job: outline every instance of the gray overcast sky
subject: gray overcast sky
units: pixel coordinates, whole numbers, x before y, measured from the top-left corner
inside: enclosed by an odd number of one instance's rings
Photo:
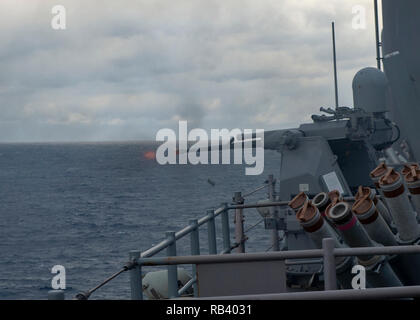
[[[340,105],[352,106],[351,80],[360,68],[376,65],[372,0],[220,0],[161,0],[83,0],[0,0],[0,142],[134,140],[154,139],[157,130],[167,127],[176,129],[179,119],[189,120],[189,127],[271,129],[293,127],[304,121],[309,121],[312,113],[318,112],[320,106],[334,105],[331,38],[331,21],[336,21]],[[53,30],[51,26],[51,8],[59,3],[67,9],[67,30]],[[353,17],[352,8],[356,5],[366,6],[367,24],[365,30],[354,30],[351,25]]]

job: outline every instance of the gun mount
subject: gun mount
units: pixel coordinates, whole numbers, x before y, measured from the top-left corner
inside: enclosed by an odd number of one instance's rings
[[[264,133],[264,148],[270,150],[278,150],[282,155],[280,170],[280,199],[290,199],[300,192],[304,191],[311,195],[338,190],[344,195],[354,194],[357,190],[358,186],[362,185],[374,187],[369,178],[369,174],[378,164],[381,158],[385,158],[394,151],[389,149],[399,138],[399,127],[387,118],[385,102],[387,94],[387,82],[385,74],[380,70],[373,68],[364,68],[355,75],[353,85],[354,108],[346,107],[339,107],[334,109],[321,107],[320,111],[328,115],[312,115],[313,122],[301,124],[298,128],[268,131]],[[255,137],[242,135],[239,140],[251,139]]]

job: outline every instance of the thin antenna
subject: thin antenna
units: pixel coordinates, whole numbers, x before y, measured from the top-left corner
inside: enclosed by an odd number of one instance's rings
[[[336,110],[339,106],[338,97],[338,92],[337,75],[336,56],[335,34],[335,26],[333,21],[332,24],[332,32],[333,50],[333,55],[334,69],[334,73],[335,91],[335,104]]]
[[[374,3],[375,24],[376,42],[377,67],[380,71],[381,69],[381,63],[380,48],[382,44],[381,43],[379,34],[378,9],[378,4],[377,0],[375,0]]]

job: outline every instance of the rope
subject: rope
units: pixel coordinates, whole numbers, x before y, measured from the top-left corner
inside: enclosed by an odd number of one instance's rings
[[[133,261],[129,261],[124,265],[122,269],[112,275],[94,288],[87,291],[78,293],[75,297],[76,300],[88,300],[91,294],[112,280],[124,272],[132,269],[137,266],[137,262]]]
[[[255,224],[250,227],[246,230],[243,232],[245,233],[249,232],[251,230],[261,223],[262,221],[263,223],[264,219],[259,220],[256,224]]]
[[[241,241],[240,243],[236,243],[236,242],[232,245],[230,249],[232,250],[238,247],[239,247],[239,245],[243,243],[249,239],[247,236],[244,236],[244,237]]]
[[[274,246],[274,244],[272,244],[269,248],[264,251],[267,252],[271,250]],[[278,243],[280,240],[279,238]],[[282,251],[282,249],[279,250]]]
[[[270,251],[274,246],[274,244],[272,245],[267,249],[264,251],[266,252]]]
[[[246,194],[242,195],[243,198],[247,197],[267,187],[269,185],[265,184],[252,191]],[[268,181],[264,182],[267,183],[267,182]]]

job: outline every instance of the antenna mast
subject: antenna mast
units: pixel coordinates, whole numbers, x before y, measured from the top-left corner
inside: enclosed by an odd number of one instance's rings
[[[378,4],[377,0],[374,0],[374,5],[375,23],[376,42],[377,66],[377,67],[380,71],[381,69],[381,64],[380,49],[381,45],[379,33],[378,10]]]
[[[338,97],[338,92],[337,75],[336,56],[335,34],[335,26],[333,21],[332,24],[332,32],[333,50],[333,55],[334,69],[334,73],[335,91],[335,104],[336,110],[339,106]]]

